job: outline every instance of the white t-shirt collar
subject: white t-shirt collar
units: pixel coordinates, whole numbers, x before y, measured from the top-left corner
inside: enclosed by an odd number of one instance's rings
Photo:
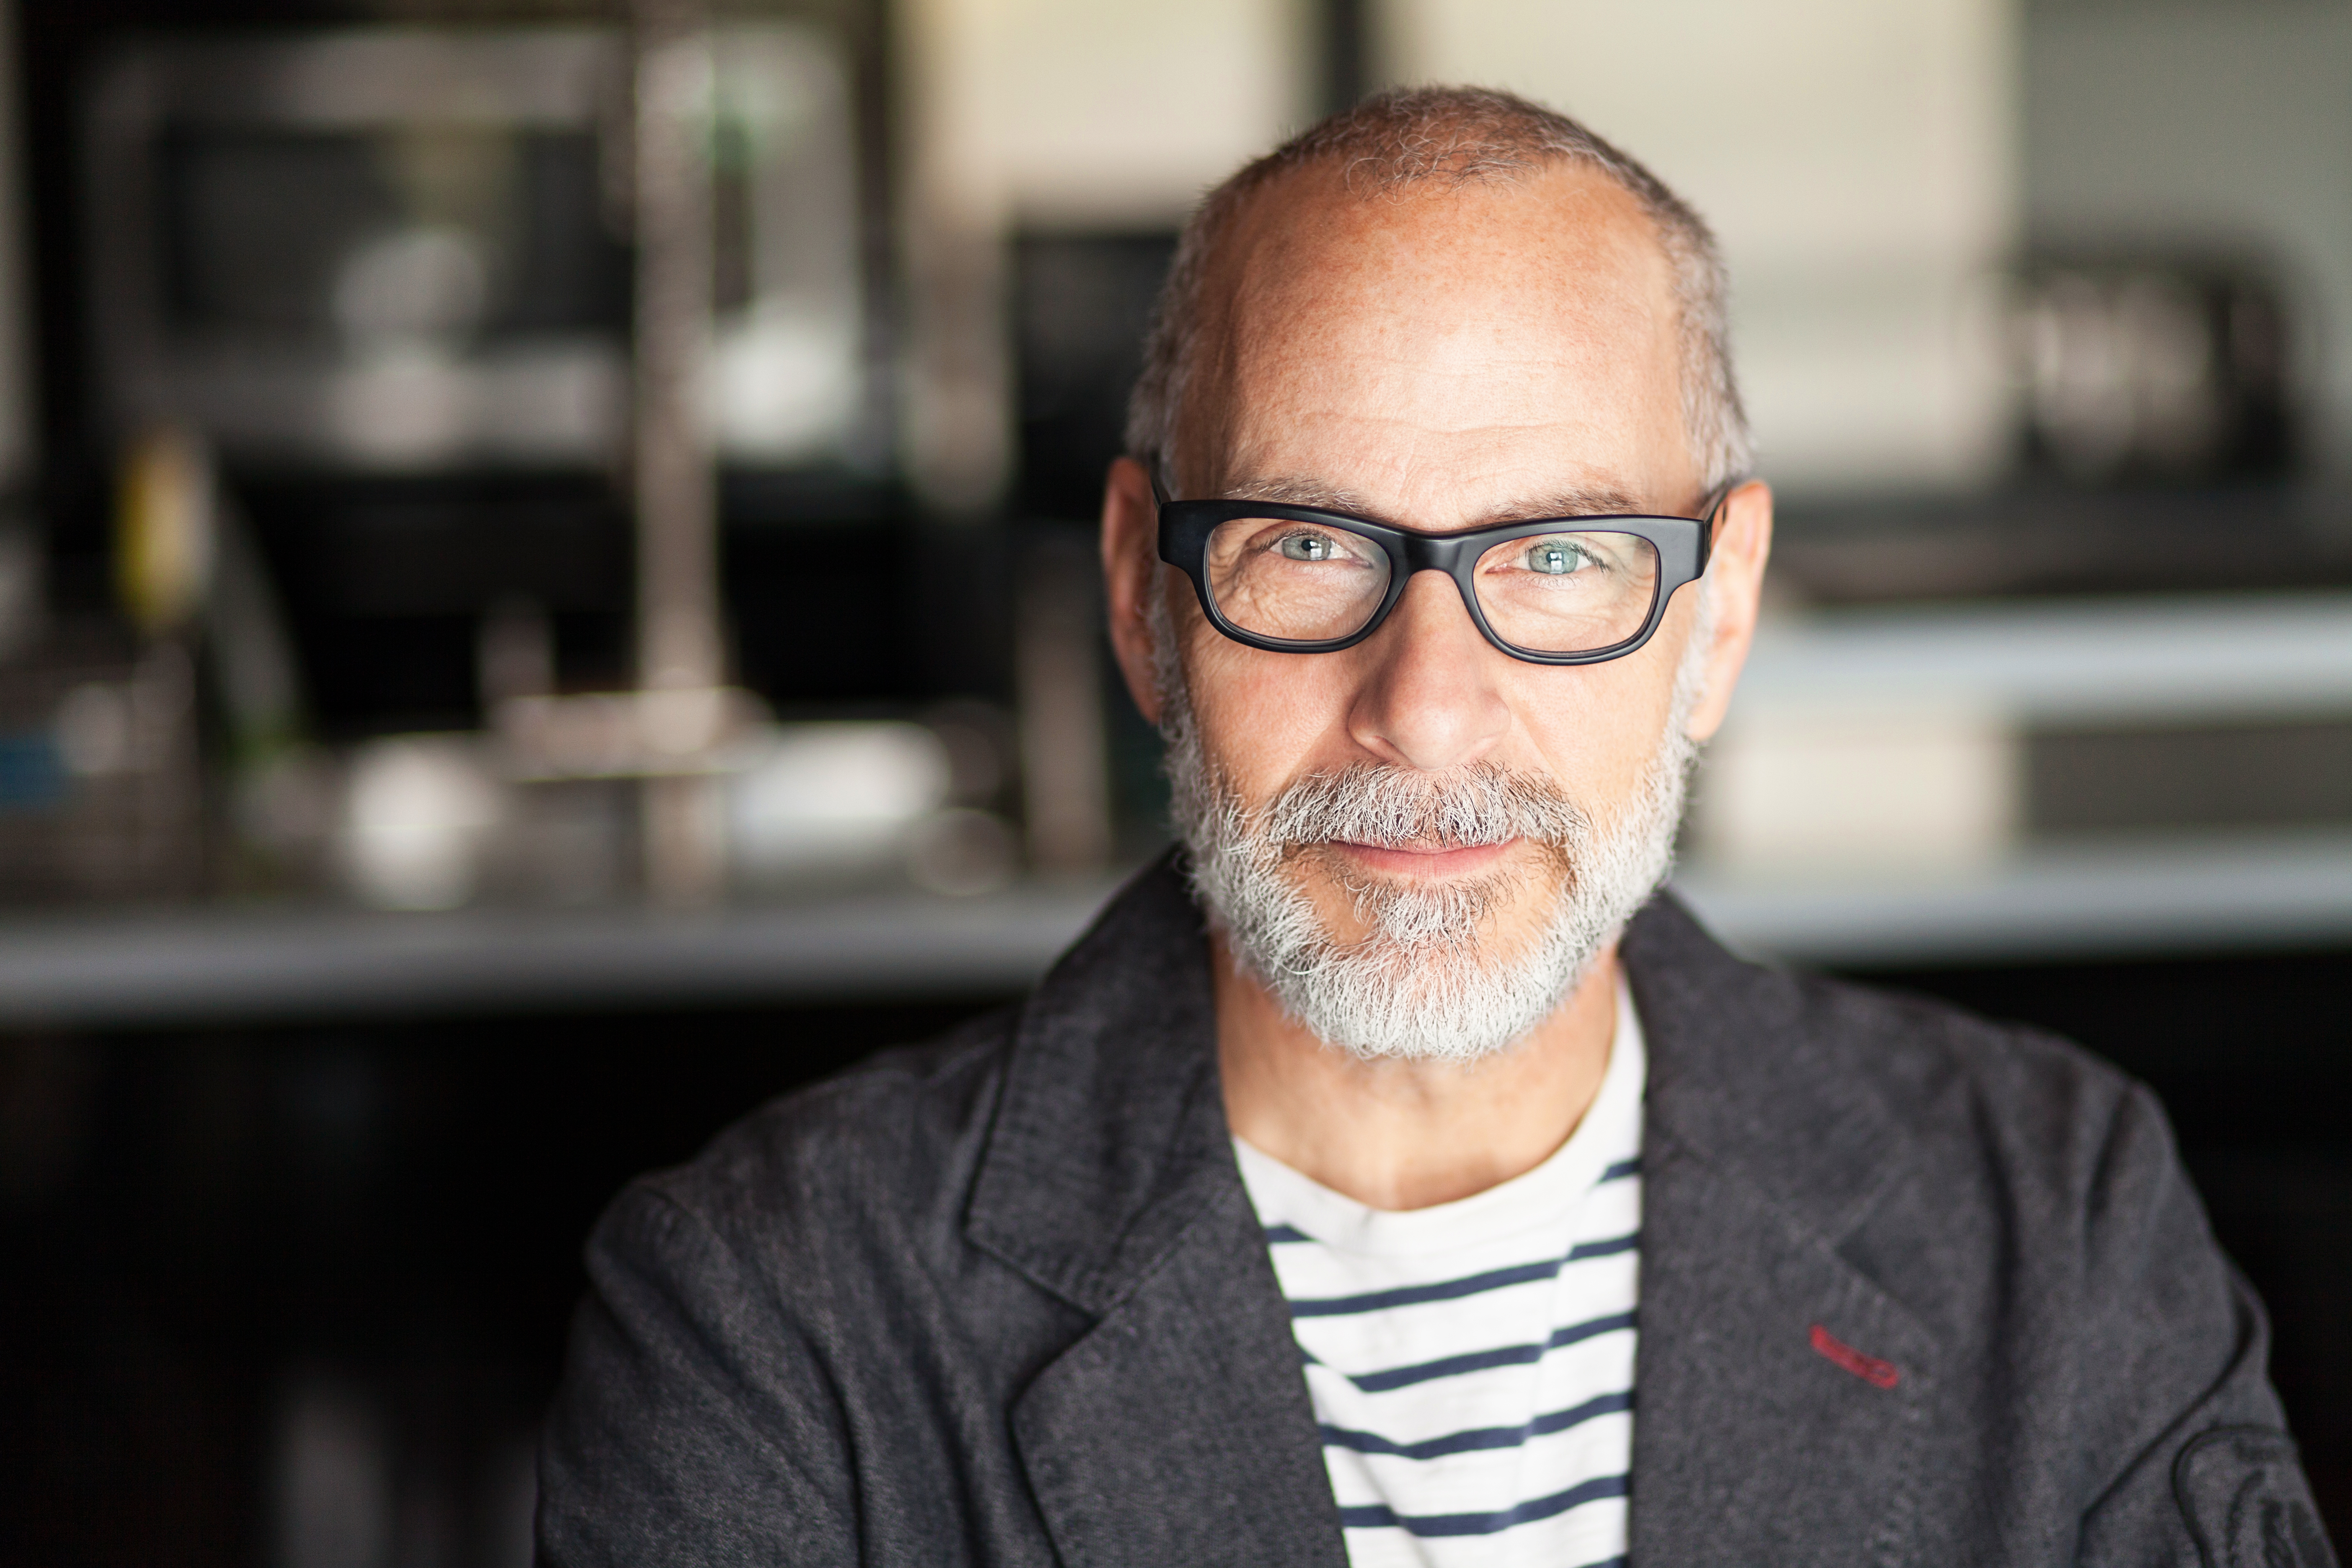
[[[1235,1137],[1234,1143],[1245,1183],[1262,1216],[1275,1216],[1338,1250],[1366,1255],[1422,1255],[1481,1245],[1527,1230],[1556,1225],[1615,1164],[1639,1155],[1647,1059],[1640,1022],[1621,968],[1616,989],[1616,1016],[1608,1065],[1593,1102],[1569,1138],[1543,1162],[1520,1175],[1464,1199],[1409,1211],[1377,1210],[1329,1189]]]

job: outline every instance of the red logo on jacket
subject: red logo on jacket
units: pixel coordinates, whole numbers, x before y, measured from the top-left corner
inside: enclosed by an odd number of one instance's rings
[[[1893,1363],[1867,1354],[1840,1341],[1822,1325],[1817,1323],[1811,1326],[1810,1336],[1812,1348],[1829,1361],[1879,1388],[1891,1389],[1899,1382],[1900,1372]]]

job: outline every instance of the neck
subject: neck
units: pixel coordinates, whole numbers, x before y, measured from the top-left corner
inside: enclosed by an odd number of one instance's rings
[[[1286,1015],[1264,987],[1238,966],[1221,935],[1211,934],[1223,1090],[1231,1131],[1251,1145],[1332,1190],[1380,1210],[1410,1210],[1467,1197],[1531,1170],[1567,1141],[1596,1097],[1607,1067],[1615,1024],[1618,962],[1613,945],[1598,957],[1581,984],[1526,1039],[1493,1057],[1470,1065],[1363,1058],[1326,1044]]]

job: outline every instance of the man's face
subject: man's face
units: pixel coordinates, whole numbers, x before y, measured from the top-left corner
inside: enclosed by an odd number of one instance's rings
[[[1513,183],[1451,191],[1433,184],[1368,200],[1344,191],[1335,172],[1309,169],[1262,192],[1241,216],[1209,281],[1201,358],[1191,383],[1176,471],[1182,493],[1319,503],[1433,533],[1517,519],[1609,511],[1690,512],[1702,484],[1683,427],[1678,320],[1670,269],[1640,208],[1611,182],[1571,165],[1552,165]],[[1593,666],[1548,667],[1510,658],[1482,638],[1448,578],[1420,573],[1376,635],[1344,651],[1307,656],[1254,650],[1214,631],[1178,573],[1159,570],[1202,757],[1244,812],[1260,813],[1297,784],[1371,765],[1440,783],[1491,770],[1550,785],[1604,832],[1635,807],[1659,756],[1698,594],[1678,594],[1656,637],[1634,655]],[[1538,944],[1573,868],[1557,847],[1523,839],[1469,847],[1337,840],[1299,847],[1283,868],[1332,943],[1343,948],[1369,934],[1365,889],[1483,887],[1480,942],[1505,958]],[[1110,513],[1115,622],[1119,605],[1118,511],[1132,475],[1114,480]],[[1136,677],[1129,627],[1121,656]]]

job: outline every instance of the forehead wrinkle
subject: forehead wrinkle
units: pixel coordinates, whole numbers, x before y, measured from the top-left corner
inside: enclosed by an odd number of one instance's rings
[[[1645,505],[1622,487],[1604,482],[1555,489],[1503,502],[1496,507],[1483,510],[1479,521],[1465,526],[1473,528],[1555,518],[1644,512]],[[1412,521],[1394,520],[1360,491],[1314,477],[1276,475],[1245,479],[1224,489],[1218,499],[1257,501],[1351,513],[1413,529]]]
[[[1321,479],[1300,476],[1276,476],[1245,480],[1227,487],[1219,499],[1255,501],[1376,515],[1378,509],[1362,492]]]
[[[1542,519],[1643,512],[1649,509],[1628,490],[1605,483],[1551,490],[1534,497],[1508,501],[1487,514],[1489,521],[1496,523],[1524,521]]]

